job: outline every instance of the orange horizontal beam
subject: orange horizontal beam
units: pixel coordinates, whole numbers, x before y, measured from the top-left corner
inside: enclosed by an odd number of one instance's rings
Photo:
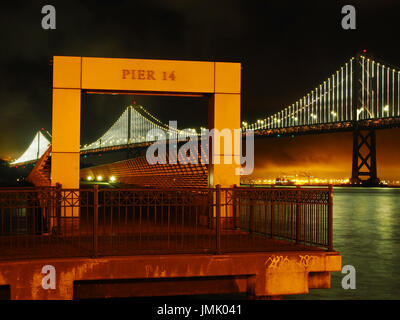
[[[147,92],[139,91],[126,91],[106,90],[83,90],[83,93],[90,94],[101,94],[122,95],[133,95],[154,96],[173,96],[194,97],[198,97],[202,98],[207,96],[206,94],[192,93],[167,92],[151,92],[145,91]]]

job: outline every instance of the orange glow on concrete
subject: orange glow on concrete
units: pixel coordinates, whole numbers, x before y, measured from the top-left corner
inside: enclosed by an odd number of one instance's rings
[[[108,291],[102,296],[97,285],[96,290],[86,290],[87,298],[144,296],[191,294],[194,287],[202,289],[198,294],[245,292],[254,297],[291,295],[309,293],[309,289],[324,288],[329,288],[331,280],[330,272],[337,272],[341,270],[342,263],[340,255],[336,252],[327,252],[315,250],[306,255],[302,252],[287,252],[283,255],[278,255],[274,252],[225,254],[222,259],[219,255],[190,254],[188,260],[188,255],[165,255],[160,262],[160,256],[149,255],[139,258],[135,256],[119,257],[109,257],[98,259],[89,258],[61,259],[46,259],[47,263],[55,266],[57,270],[56,289],[52,290],[43,290],[42,283],[41,271],[43,266],[43,260],[32,260],[27,267],[26,261],[0,262],[0,285],[11,285],[11,300],[52,300],[73,299],[77,290],[73,282],[85,280],[107,280],[124,279],[139,280],[146,279],[145,284],[142,280],[136,284],[137,290],[124,292],[124,286],[118,286],[114,296]],[[172,283],[167,286],[160,281],[160,273],[164,279],[171,279]],[[233,279],[228,286],[223,286],[223,280],[229,278]],[[197,283],[190,282],[197,278]],[[26,287],[26,283],[32,284]],[[205,281],[204,285],[200,284]]]

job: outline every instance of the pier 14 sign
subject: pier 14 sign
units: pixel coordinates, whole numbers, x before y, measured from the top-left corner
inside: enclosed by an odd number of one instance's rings
[[[214,93],[214,83],[215,63],[211,62],[156,60],[130,59],[83,58],[82,59],[82,89],[125,90],[131,90],[144,91],[200,93]],[[235,91],[240,94],[240,81],[239,86]]]

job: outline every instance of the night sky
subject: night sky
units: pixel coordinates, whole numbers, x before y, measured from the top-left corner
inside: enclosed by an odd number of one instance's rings
[[[352,1],[322,0],[316,1],[203,1],[171,1],[161,0],[100,2],[96,1],[13,1],[3,2],[0,15],[0,157],[18,157],[31,142],[36,131],[43,127],[51,132],[51,68],[49,62],[53,55],[64,55],[130,58],[221,61],[242,62],[242,119],[251,122],[280,110],[294,102],[319,84],[359,51],[365,49],[378,60],[400,67],[399,21],[400,1],[368,0]],[[316,176],[350,177],[352,137],[348,132],[336,134],[311,135],[289,139],[265,139],[257,142],[256,155],[256,175],[274,176],[280,173],[309,172]],[[204,99],[136,96],[118,96],[88,95],[83,97],[81,143],[87,143],[98,138],[118,117],[125,107],[135,100],[163,121],[178,120],[178,127],[207,126],[207,103]],[[378,131],[377,136],[378,177],[400,178],[398,141],[400,137],[400,129]],[[357,12],[357,30],[342,30],[341,25],[341,7],[347,4],[355,5]],[[57,30],[42,30],[41,25],[41,7],[50,3],[56,7]]]

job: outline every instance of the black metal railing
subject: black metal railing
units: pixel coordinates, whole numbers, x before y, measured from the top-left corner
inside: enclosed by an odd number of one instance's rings
[[[0,259],[55,257],[122,255],[184,253],[214,253],[295,250],[332,250],[332,188],[309,188],[255,187],[158,189],[152,188],[100,189],[96,186],[92,189],[64,189],[57,187],[20,189],[0,189]]]

